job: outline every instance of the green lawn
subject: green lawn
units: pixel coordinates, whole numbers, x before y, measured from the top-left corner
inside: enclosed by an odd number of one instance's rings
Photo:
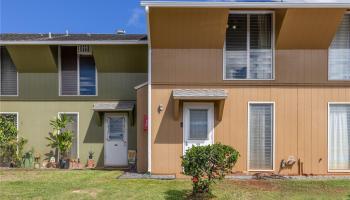
[[[168,181],[160,180],[121,180],[115,178],[122,173],[118,171],[88,170],[72,171],[53,170],[31,171],[21,170],[0,170],[0,199],[87,199],[180,199],[193,198],[191,195],[191,185],[189,180],[172,180]],[[270,181],[259,181],[255,180],[243,181],[236,181],[227,180],[214,186],[214,189],[210,198],[219,199],[257,199],[261,200],[266,199],[346,199],[350,200],[350,180],[305,181],[278,180]]]

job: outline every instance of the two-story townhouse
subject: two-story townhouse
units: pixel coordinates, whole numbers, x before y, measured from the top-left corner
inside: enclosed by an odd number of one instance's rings
[[[19,135],[27,139],[26,150],[30,150],[33,146],[35,152],[41,153],[41,159],[48,159],[47,154],[51,151],[46,138],[52,130],[49,121],[64,114],[72,118],[73,122],[68,126],[74,133],[74,140],[70,156],[75,159],[80,159],[81,163],[85,164],[90,151],[94,152],[94,158],[99,166],[128,166],[127,156],[128,150],[136,150],[135,102],[136,94],[134,87],[147,81],[147,35],[139,34],[53,34],[0,34],[1,53],[0,76],[0,115],[16,115]]]
[[[194,145],[221,143],[233,146],[241,153],[234,170],[238,172],[251,173],[263,171],[294,175],[303,174],[347,174],[350,170],[350,3],[228,2],[157,2],[147,1],[141,3],[147,10],[149,47],[148,86],[137,88],[140,101],[139,115],[138,144],[148,154],[138,171],[148,171],[155,174],[174,174],[178,176],[182,173],[181,157],[188,148]],[[148,125],[143,119],[148,115]]]

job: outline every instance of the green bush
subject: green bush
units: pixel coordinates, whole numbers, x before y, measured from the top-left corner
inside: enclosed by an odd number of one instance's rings
[[[52,147],[53,148],[57,148],[61,154],[62,157],[65,157],[70,150],[72,146],[73,142],[73,132],[69,130],[64,130],[68,124],[72,122],[72,119],[67,117],[66,115],[62,115],[59,119],[58,116],[55,120],[51,120],[50,123],[53,129],[53,133],[49,133],[49,137],[46,137],[49,142],[48,146]]]
[[[239,156],[239,152],[229,146],[220,144],[212,144],[214,145],[200,146],[194,146],[186,151],[185,155],[181,157],[182,159],[182,166],[184,169],[184,174],[192,177],[193,192],[196,193],[210,192],[210,185],[216,181],[223,179],[225,175],[231,171],[237,160]]]
[[[13,167],[20,167],[23,155],[23,152],[24,146],[27,142],[27,140],[22,137],[17,137],[18,132],[17,131],[17,127],[15,123],[15,115],[0,115],[0,162],[2,163],[6,163]]]

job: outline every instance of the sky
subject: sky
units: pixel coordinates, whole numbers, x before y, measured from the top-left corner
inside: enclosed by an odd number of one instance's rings
[[[0,0],[0,33],[63,33],[67,30],[71,33],[114,33],[119,29],[124,29],[128,33],[146,33],[146,21],[144,8],[140,6],[140,0]],[[283,0],[287,1],[326,2],[350,2],[350,0]],[[208,1],[233,1],[231,0],[205,0]],[[204,0],[190,0],[193,1],[206,1]],[[244,0],[248,2],[253,0]]]

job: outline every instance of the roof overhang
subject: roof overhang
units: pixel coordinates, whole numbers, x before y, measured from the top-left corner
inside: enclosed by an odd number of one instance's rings
[[[178,120],[180,115],[180,101],[206,101],[215,102],[217,120],[221,121],[222,119],[225,101],[228,96],[228,92],[226,90],[222,89],[174,89],[173,91],[174,107],[174,116],[175,120]]]
[[[120,40],[116,41],[118,40],[113,41],[109,40],[103,41],[104,40],[98,41],[34,41],[36,40],[28,41],[29,40],[21,41],[1,41],[0,39],[0,45],[146,45],[148,44],[147,40],[127,40],[129,41]]]
[[[253,2],[214,2],[210,1],[206,2],[195,2],[187,1],[189,2],[169,1],[142,1],[140,5],[147,7],[189,7],[196,8],[201,7],[210,8],[208,7],[215,8],[350,8],[350,2],[341,1],[339,2],[309,3],[311,2]]]

